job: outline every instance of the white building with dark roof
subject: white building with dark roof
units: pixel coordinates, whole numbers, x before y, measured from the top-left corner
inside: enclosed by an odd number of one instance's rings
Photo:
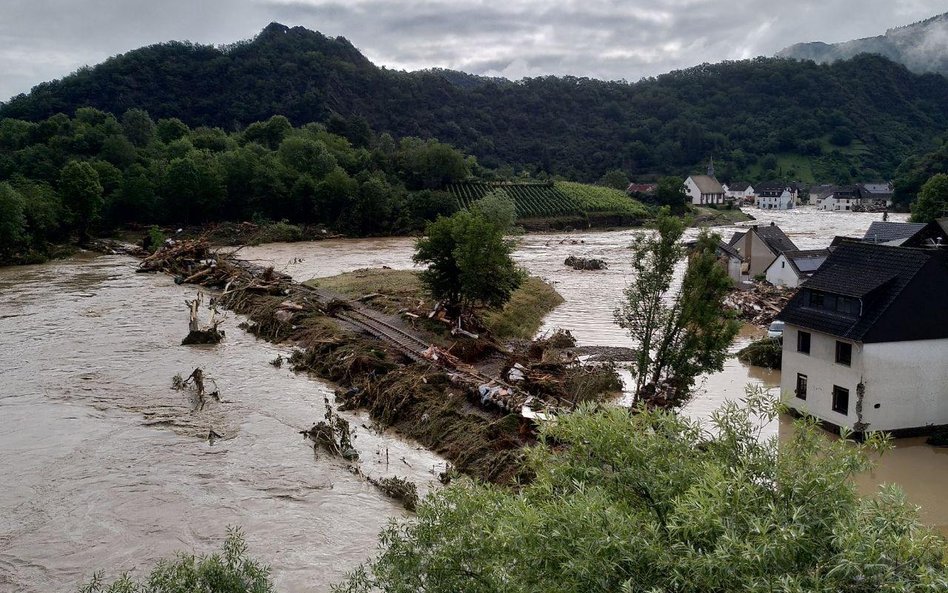
[[[861,432],[879,430],[908,434],[926,432],[948,424],[948,249],[916,249],[869,243],[844,241],[837,245],[817,272],[803,284],[776,319],[784,321],[781,390],[784,401],[793,409],[810,414],[828,424]]]
[[[773,285],[793,288],[797,287],[804,281],[815,273],[825,261],[830,253],[828,249],[817,249],[815,250],[791,250],[780,253],[764,272],[767,281]]]
[[[690,198],[692,205],[724,204],[725,200],[725,189],[714,175],[713,159],[708,165],[707,175],[692,175],[685,179],[684,185],[686,193]]]
[[[728,243],[743,257],[743,274],[753,277],[764,274],[773,261],[783,252],[797,250],[796,246],[776,224],[772,223],[766,226],[752,226],[747,232],[736,232]]]

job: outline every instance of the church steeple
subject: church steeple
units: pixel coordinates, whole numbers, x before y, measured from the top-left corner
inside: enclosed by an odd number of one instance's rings
[[[709,160],[708,168],[707,171],[707,175],[711,177],[715,177],[714,170],[713,159],[713,155],[712,155]]]

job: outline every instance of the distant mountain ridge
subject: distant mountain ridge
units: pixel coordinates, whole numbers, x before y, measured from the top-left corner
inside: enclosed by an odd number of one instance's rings
[[[339,134],[367,129],[400,137],[436,138],[474,156],[487,167],[556,175],[591,182],[617,168],[630,175],[685,174],[703,169],[712,153],[721,179],[816,179],[846,184],[853,178],[888,178],[907,155],[932,150],[935,139],[948,131],[948,79],[933,74],[918,75],[882,57],[864,56],[828,65],[773,58],[706,64],[631,83],[554,75],[511,81],[436,69],[407,72],[377,67],[343,37],[332,38],[307,29],[272,23],[253,39],[218,48],[185,42],[170,42],[136,49],[55,81],[44,83],[0,106],[0,117],[38,121],[88,105],[119,116],[129,108],[145,109],[154,118],[179,118],[191,127],[208,126],[234,131],[276,115],[285,115],[295,126],[318,121]]]
[[[887,30],[884,35],[831,44],[820,42],[797,43],[778,52],[776,57],[810,60],[820,63],[825,63],[848,59],[862,53],[881,55],[895,62],[903,64],[910,70],[917,73],[939,73],[948,77],[948,12],[916,23]]]

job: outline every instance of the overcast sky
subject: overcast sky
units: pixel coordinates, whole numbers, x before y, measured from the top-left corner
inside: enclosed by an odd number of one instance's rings
[[[881,34],[889,27],[904,25],[948,11],[945,0],[411,0],[0,0],[0,101],[30,89],[34,84],[66,75],[77,68],[141,46],[169,40],[186,40],[217,45],[252,37],[272,20],[291,26],[300,25],[332,36],[345,36],[376,64],[406,70],[440,67],[511,78],[552,74],[633,80],[700,63],[768,55],[799,41],[834,42]]]

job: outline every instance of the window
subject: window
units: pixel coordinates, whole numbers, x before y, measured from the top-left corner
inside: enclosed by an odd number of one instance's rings
[[[803,374],[798,373],[797,376],[796,387],[795,394],[797,398],[802,400],[806,400],[807,392],[807,376]]]
[[[811,333],[803,331],[798,331],[797,336],[797,351],[802,353],[809,354],[810,352]]]
[[[846,415],[848,414],[849,390],[838,386],[834,384],[832,395],[832,410],[839,413]]]
[[[844,342],[836,341],[836,354],[835,359],[836,363],[848,366],[851,366],[852,354],[852,344]]]

